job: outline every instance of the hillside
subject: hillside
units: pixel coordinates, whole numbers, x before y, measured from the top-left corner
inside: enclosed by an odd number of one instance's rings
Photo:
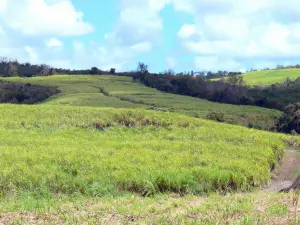
[[[275,117],[281,112],[255,107],[237,106],[214,103],[195,98],[162,93],[134,82],[127,77],[97,76],[53,76],[30,78],[5,78],[6,81],[58,87],[60,93],[37,105],[0,104],[0,223],[29,224],[108,224],[138,224],[142,223],[173,224],[211,224],[228,222],[239,223],[262,221],[266,224],[273,224],[279,220],[286,224],[293,222],[291,194],[275,194],[256,192],[270,184],[273,170],[278,167],[287,143],[291,145],[300,142],[300,138],[251,129],[240,126],[219,123],[189,116],[196,114],[204,118],[210,110],[221,111],[240,121],[244,118],[259,118],[264,123],[264,118]],[[254,193],[239,195],[235,192],[250,192]]]
[[[240,124],[244,126],[249,126],[269,130],[274,127],[276,119],[281,115],[280,111],[250,106],[241,106],[216,103],[201,99],[186,96],[164,93],[132,81],[130,77],[106,76],[61,76],[38,77],[30,78],[2,78],[2,80],[13,82],[18,82],[57,87],[62,92],[54,96],[43,104],[54,105],[87,106],[98,107],[131,108],[137,108],[150,109],[158,111],[163,111],[174,112],[194,117],[206,118],[210,112],[224,113],[224,122],[234,124]]]
[[[282,83],[288,78],[292,79],[290,80],[294,80],[299,77],[300,77],[300,69],[292,68],[294,69],[288,69],[270,70],[256,71],[243,74],[244,80],[246,84],[253,85],[269,85],[278,83]]]

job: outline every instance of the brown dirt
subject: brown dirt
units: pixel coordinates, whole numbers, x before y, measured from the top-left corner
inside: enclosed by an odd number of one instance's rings
[[[269,187],[263,190],[265,192],[276,192],[281,191],[281,190],[290,188],[294,183],[299,176],[300,174],[300,152],[299,152],[292,150],[286,150],[286,153],[282,161],[282,163],[280,167],[275,173],[275,175],[271,184]]]

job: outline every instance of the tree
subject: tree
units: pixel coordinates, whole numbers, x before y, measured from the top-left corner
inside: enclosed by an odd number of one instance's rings
[[[43,64],[42,66],[41,64],[41,71],[40,69],[39,75],[44,76],[49,76],[50,74],[50,67],[47,65]]]
[[[241,76],[233,75],[235,76],[229,76],[227,80],[229,84],[237,86],[242,86],[244,83],[243,77]]]
[[[138,64],[137,71],[138,72],[142,74],[147,74],[148,72],[148,65],[144,64],[146,63],[139,62]]]
[[[5,75],[9,77],[16,76],[18,76],[18,69],[16,65],[15,65],[11,62],[7,65],[6,70],[6,71]]]
[[[96,67],[92,67],[90,72],[93,76],[94,75],[100,74],[100,70]]]
[[[143,83],[145,80],[146,76],[149,72],[148,69],[148,65],[144,64],[146,63],[139,62],[137,68],[136,72],[133,76],[134,79],[140,79]]]
[[[277,130],[280,132],[290,133],[295,132],[300,133],[300,103],[294,103],[296,104],[291,104],[286,107],[284,111],[284,115],[281,117],[280,118],[277,124]]]
[[[116,73],[116,69],[115,68],[111,68],[110,70],[110,74],[115,74]]]

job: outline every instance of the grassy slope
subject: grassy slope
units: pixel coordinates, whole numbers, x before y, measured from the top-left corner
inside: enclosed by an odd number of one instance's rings
[[[185,197],[172,197],[168,195],[156,195],[152,198],[128,197],[127,193],[151,194],[161,192],[168,192],[197,194],[209,191],[228,191],[229,189],[248,190],[253,186],[263,186],[270,180],[270,169],[276,164],[283,151],[283,139],[290,139],[288,136],[247,129],[242,127],[216,123],[176,114],[148,111],[141,109],[122,109],[86,107],[75,107],[71,105],[126,108],[148,108],[149,105],[132,103],[120,100],[120,95],[132,98],[148,93],[145,97],[154,105],[158,96],[164,94],[131,82],[127,78],[97,77],[76,77],[58,76],[46,78],[35,78],[22,81],[54,86],[58,85],[63,92],[40,106],[0,105],[0,212],[38,210],[47,214],[36,214],[2,213],[0,221],[36,223],[35,216],[42,219],[42,223],[50,223],[67,222],[72,224],[85,222],[98,223],[106,219],[114,223],[145,222],[189,224],[195,221],[205,223],[224,222],[224,217],[233,221],[238,222],[253,218],[261,221],[262,216],[267,219],[273,219],[273,212],[286,215],[286,206],[279,201],[290,196],[286,195],[272,195],[271,199],[277,202],[267,202],[262,209],[270,210],[270,214],[258,213],[253,202],[260,200],[261,196],[251,195],[236,196],[225,198],[211,196],[207,198]],[[211,107],[223,108],[221,104],[209,105],[206,101],[190,98],[175,99],[175,95],[173,100],[166,101],[159,99],[165,108],[171,107],[169,101],[180,101],[181,107],[198,102],[206,103],[194,111],[202,109],[209,111]],[[98,92],[100,88],[104,88],[106,96]],[[248,109],[258,110],[255,106]],[[236,106],[236,114],[240,108]]]
[[[269,85],[277,83],[283,83],[288,77],[294,80],[299,77],[300,77],[300,69],[282,69],[278,70],[269,70],[250,72],[243,75],[245,83],[251,85]]]
[[[216,103],[196,98],[165,93],[160,92],[154,89],[146,87],[140,84],[133,82],[131,78],[126,77],[106,76],[51,76],[51,77],[21,78],[10,78],[5,80],[21,82],[28,82],[34,84],[53,86],[58,86],[62,93],[53,97],[44,104],[59,105],[86,106],[124,108],[141,108],[175,112],[195,117],[205,118],[210,111],[223,112],[226,114],[226,123],[239,124],[247,126],[250,122],[255,124],[263,122],[262,126],[269,128],[274,126],[275,120],[282,114],[279,111],[256,107],[248,106],[240,106]],[[106,94],[100,93],[100,90]]]
[[[191,193],[196,194],[213,191],[244,190],[250,190],[254,186],[263,186],[270,180],[270,168],[274,168],[283,152],[283,142],[280,135],[212,122],[169,113],[161,113],[139,110],[80,108],[53,106],[25,106],[1,105],[0,130],[1,147],[0,166],[0,176],[2,188],[10,190],[29,190],[46,189],[53,193],[62,193],[69,194],[80,193],[87,196],[114,194],[124,191],[131,191],[146,195],[161,192]]]

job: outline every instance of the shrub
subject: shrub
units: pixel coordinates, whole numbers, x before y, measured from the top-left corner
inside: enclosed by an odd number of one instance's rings
[[[279,132],[292,133],[300,133],[300,103],[294,103],[296,104],[291,104],[286,107],[284,111],[284,115],[279,118],[277,125],[277,129]]]
[[[207,119],[212,120],[219,122],[225,122],[225,114],[222,112],[213,112],[215,111],[208,113],[206,117]]]

